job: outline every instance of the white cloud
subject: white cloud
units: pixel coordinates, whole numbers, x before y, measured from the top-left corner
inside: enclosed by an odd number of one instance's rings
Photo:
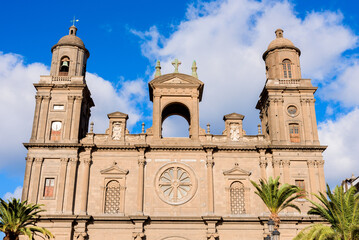
[[[20,55],[10,53],[6,54],[0,52],[0,111],[3,115],[0,119],[0,154],[2,159],[0,162],[0,168],[14,169],[19,172],[23,170],[25,163],[25,149],[22,144],[30,139],[31,129],[33,119],[35,98],[35,90],[32,84],[39,81],[39,76],[44,75],[48,73],[48,68],[44,65],[39,63],[35,63],[27,65],[24,64],[23,59]]]
[[[343,59],[341,54],[346,50],[354,47],[358,38],[347,28],[342,25],[343,14],[330,12],[310,12],[303,20],[297,17],[292,5],[286,1],[277,2],[273,1],[229,0],[206,3],[199,2],[198,6],[191,5],[188,9],[187,17],[167,39],[161,35],[155,26],[142,33],[134,31],[142,40],[142,52],[153,64],[156,59],[161,59],[162,73],[168,73],[173,71],[170,61],[178,57],[182,62],[180,72],[189,73],[193,59],[197,60],[199,78],[205,83],[203,100],[200,106],[201,120],[201,126],[205,128],[206,123],[210,122],[214,133],[220,133],[224,127],[221,116],[233,112],[237,112],[245,115],[244,126],[248,133],[255,133],[259,120],[258,113],[254,108],[265,82],[265,74],[264,63],[261,57],[269,43],[275,38],[274,29],[283,28],[285,37],[291,39],[302,51],[302,77],[313,77],[316,82],[326,80],[328,76],[332,76],[334,70],[343,68]]]
[[[358,79],[359,73],[359,60],[350,65],[345,69],[343,71],[334,82],[330,83],[327,88],[324,95],[323,95],[326,99],[331,100],[340,101],[341,104],[347,107],[359,106],[359,83]]]
[[[10,200],[12,198],[20,199],[22,194],[22,186],[18,186],[14,191],[13,193],[11,192],[9,192],[5,193],[3,197],[1,198],[5,200]]]
[[[359,137],[358,139],[359,131],[358,127],[359,121],[359,108],[356,108],[346,115],[339,116],[337,120],[329,120],[319,124],[319,133],[321,144],[329,146],[324,153],[326,180],[332,185],[340,184],[340,180],[350,177],[353,172],[357,177],[359,174],[359,166],[358,155]]]

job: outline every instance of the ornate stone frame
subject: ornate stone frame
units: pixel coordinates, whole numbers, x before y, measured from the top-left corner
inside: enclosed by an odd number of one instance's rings
[[[154,186],[156,190],[158,197],[164,202],[171,205],[180,205],[184,204],[192,199],[195,195],[197,191],[198,181],[196,176],[192,168],[188,165],[183,163],[173,162],[172,163],[168,163],[162,166],[157,172],[155,176],[154,182]],[[188,174],[189,174],[193,185],[191,190],[187,197],[183,200],[175,203],[174,202],[170,202],[166,200],[158,186],[159,184],[159,178],[164,171],[172,167],[180,167],[186,170]]]
[[[58,176],[57,174],[49,173],[44,173],[43,175],[42,173],[40,185],[39,198],[41,200],[55,200],[57,198],[58,184]],[[54,178],[54,192],[53,197],[46,197],[44,196],[45,184],[45,179],[47,178]]]
[[[129,171],[127,170],[121,169],[117,164],[117,162],[114,162],[112,166],[102,170],[100,172],[103,177],[103,185],[102,196],[103,194],[102,201],[102,213],[105,214],[105,203],[106,187],[109,182],[113,180],[119,181],[120,185],[120,210],[119,214],[124,216],[125,204],[125,200],[126,180],[126,175],[127,175]]]
[[[232,215],[231,213],[230,200],[230,187],[232,183],[238,181],[242,183],[243,183],[245,192],[245,203],[246,215],[250,213],[250,183],[249,177],[251,174],[251,172],[245,170],[241,168],[240,168],[238,163],[235,163],[233,168],[223,171],[223,174],[225,178],[225,183],[226,189],[225,187],[226,195],[226,203],[227,213],[232,216],[239,216],[237,215]]]

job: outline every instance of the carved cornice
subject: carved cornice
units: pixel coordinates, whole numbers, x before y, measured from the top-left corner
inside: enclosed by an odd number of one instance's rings
[[[23,143],[23,144],[27,149],[30,148],[78,148],[82,146],[82,144],[76,143]]]

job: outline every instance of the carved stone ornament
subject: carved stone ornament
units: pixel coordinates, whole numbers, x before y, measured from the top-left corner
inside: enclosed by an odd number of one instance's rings
[[[245,170],[241,168],[240,168],[238,163],[235,163],[235,166],[231,169],[225,171],[222,173],[226,176],[250,176],[251,174],[251,172]]]
[[[121,139],[122,127],[121,123],[117,122],[116,121],[113,125],[112,134],[112,139],[115,140],[119,140]]]
[[[240,129],[239,124],[232,123],[231,125],[230,123],[230,135],[231,141],[239,141],[240,137]]]
[[[136,233],[132,233],[134,234],[132,235],[134,240],[142,240],[145,235],[143,232],[134,232]]]

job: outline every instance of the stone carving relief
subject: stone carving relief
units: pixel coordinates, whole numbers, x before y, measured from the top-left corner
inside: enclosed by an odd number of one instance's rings
[[[116,121],[113,125],[112,134],[112,139],[115,140],[119,140],[121,139],[122,127],[121,123],[117,122]]]
[[[165,202],[172,205],[179,205],[184,203],[190,200],[193,196],[197,188],[197,181],[192,170],[183,164],[178,164],[172,163],[168,164],[161,168],[157,175],[156,180],[156,186],[157,192],[160,198]]]
[[[235,123],[231,123],[233,124],[230,124],[230,137],[232,141],[239,141],[240,137],[240,129],[239,124]]]

